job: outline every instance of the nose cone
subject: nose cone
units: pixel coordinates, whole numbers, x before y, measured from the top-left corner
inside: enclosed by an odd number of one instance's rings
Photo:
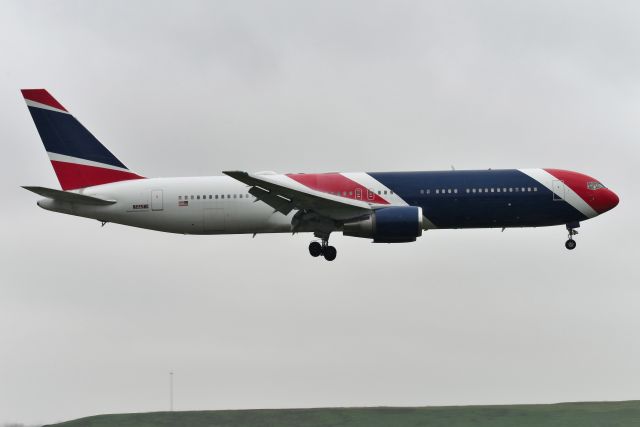
[[[611,210],[619,204],[619,197],[612,191],[607,189],[601,192],[601,194],[597,197],[601,198],[600,204],[602,207],[601,213]]]

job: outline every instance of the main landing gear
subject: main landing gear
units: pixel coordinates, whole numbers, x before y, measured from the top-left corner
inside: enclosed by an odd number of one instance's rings
[[[327,261],[334,261],[337,255],[337,251],[335,247],[328,245],[328,237],[322,239],[322,242],[314,241],[309,244],[309,252],[313,257],[317,257],[323,255]]]
[[[568,239],[565,243],[565,245],[566,249],[571,250],[575,249],[577,244],[573,237],[574,236],[578,234],[578,231],[574,229],[578,227],[580,227],[579,223],[575,224],[567,224],[566,229],[567,227],[568,235]]]

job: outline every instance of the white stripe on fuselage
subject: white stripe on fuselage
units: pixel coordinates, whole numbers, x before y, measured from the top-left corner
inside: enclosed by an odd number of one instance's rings
[[[593,218],[599,214],[584,200],[573,190],[567,185],[563,183],[565,188],[564,200],[569,204],[588,218]],[[553,192],[553,181],[560,181],[556,177],[543,169],[537,168],[533,168],[529,169],[518,169]]]

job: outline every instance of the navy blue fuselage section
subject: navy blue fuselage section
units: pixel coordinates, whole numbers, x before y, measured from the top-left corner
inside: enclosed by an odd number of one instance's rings
[[[54,153],[75,157],[123,168],[127,168],[105,147],[76,119],[71,115],[42,108],[30,107],[28,108],[47,151]]]
[[[566,224],[586,220],[586,216],[555,194],[544,185],[522,172],[515,170],[407,172],[384,172],[368,174],[393,191],[410,205],[422,207],[425,218],[439,228],[529,227]]]

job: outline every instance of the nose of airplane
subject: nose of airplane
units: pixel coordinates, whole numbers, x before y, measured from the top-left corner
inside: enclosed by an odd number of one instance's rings
[[[601,214],[610,210],[617,206],[619,202],[619,198],[614,192],[607,188],[600,182],[592,177],[581,173],[566,170],[554,169],[544,169],[549,173],[557,180],[562,182],[578,196],[588,204],[593,210],[595,214]]]
[[[612,191],[608,189],[602,192],[599,196],[603,199],[601,201],[601,205],[603,208],[603,212],[611,210],[619,204],[619,197]]]

